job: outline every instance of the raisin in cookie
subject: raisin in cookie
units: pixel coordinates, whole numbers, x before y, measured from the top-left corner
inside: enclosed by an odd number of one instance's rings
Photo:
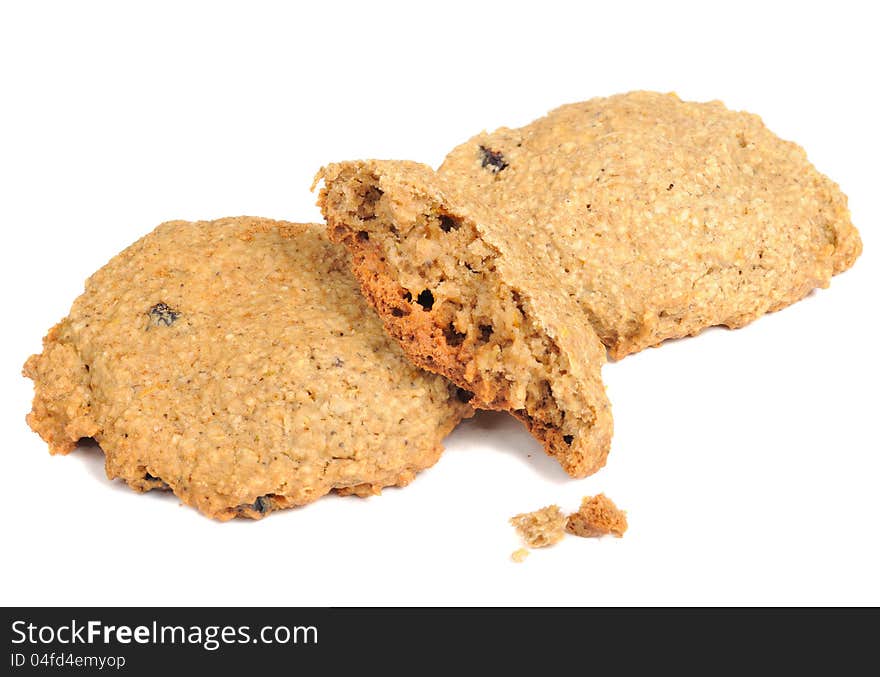
[[[416,364],[444,375],[475,394],[475,406],[510,410],[523,420],[572,476],[589,475],[604,464],[611,435],[611,417],[600,376],[606,346],[614,358],[715,325],[736,327],[797,300],[851,265],[862,249],[840,188],[813,168],[802,149],[773,135],[755,115],[728,111],[721,103],[685,103],[673,95],[636,92],[565,106],[523,128],[481,134],[452,151],[437,172],[417,163],[372,161],[331,164],[317,175],[326,181],[319,200],[332,237],[352,250],[355,274],[392,335]]]
[[[125,250],[90,278],[68,316],[47,334],[42,353],[28,359],[23,373],[34,380],[36,394],[28,423],[46,440],[52,453],[68,453],[80,438],[93,437],[105,452],[107,476],[124,479],[135,490],[167,489],[205,514],[223,520],[236,516],[258,518],[272,510],[308,503],[331,491],[367,496],[388,485],[404,485],[439,458],[442,438],[470,411],[450,382],[412,366],[359,295],[345,250],[329,243],[321,226],[292,224],[246,217],[207,222],[169,222]]]

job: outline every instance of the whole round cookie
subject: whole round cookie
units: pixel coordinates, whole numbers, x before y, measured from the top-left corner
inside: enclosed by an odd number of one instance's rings
[[[441,439],[471,410],[452,383],[412,366],[396,343],[385,336],[380,321],[362,299],[349,269],[348,253],[327,240],[322,227],[245,217],[206,222],[167,222],[119,254],[87,281],[85,291],[74,303],[70,313],[45,337],[43,352],[28,359],[23,374],[34,380],[35,396],[28,423],[49,445],[50,453],[69,453],[81,438],[94,438],[105,452],[107,477],[122,479],[135,490],[168,489],[206,515],[223,520],[238,516],[258,518],[273,510],[309,503],[333,490],[343,494],[370,495],[387,485],[407,485],[417,472],[435,463],[441,452]]]

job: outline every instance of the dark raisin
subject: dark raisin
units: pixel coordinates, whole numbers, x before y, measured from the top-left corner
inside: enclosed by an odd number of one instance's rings
[[[573,439],[574,439],[573,435],[564,435],[563,438],[564,442],[568,445],[570,445],[573,443]]]
[[[498,173],[508,167],[509,163],[505,160],[503,154],[499,151],[495,151],[480,144],[479,148],[482,156],[481,159],[481,165],[483,168],[487,168],[494,173]]]
[[[259,496],[253,505],[254,510],[264,515],[270,511],[272,506],[271,499],[267,496]]]
[[[398,318],[402,317],[406,314],[404,310],[400,308],[393,308],[391,311],[391,315]]]
[[[423,309],[429,311],[432,309],[434,302],[434,298],[432,292],[426,289],[420,292],[416,300],[418,304],[422,306]]]
[[[454,347],[460,346],[464,341],[466,337],[466,334],[457,331],[454,326],[451,324],[444,329],[444,335],[447,345]]]
[[[369,241],[369,234],[365,231],[362,230],[357,233],[357,238],[359,242],[365,242]]]
[[[484,342],[488,342],[493,332],[493,328],[492,325],[482,324],[479,325],[480,339]]]
[[[460,223],[455,219],[449,216],[445,215],[441,215],[439,218],[440,223],[440,227],[443,232],[449,232],[452,230],[456,230],[460,227]]]
[[[402,296],[405,301],[407,302],[411,302],[412,298],[412,296],[410,292],[409,291],[405,291]]]
[[[150,483],[148,489],[163,490],[169,490],[170,486],[159,477],[154,476],[149,473],[144,473],[144,481]]]
[[[148,312],[151,322],[155,326],[171,326],[181,315],[181,313],[173,309],[163,302],[159,302],[152,307]]]
[[[474,398],[474,393],[467,390],[460,388],[456,388],[456,396],[459,401],[466,403],[470,402]]]

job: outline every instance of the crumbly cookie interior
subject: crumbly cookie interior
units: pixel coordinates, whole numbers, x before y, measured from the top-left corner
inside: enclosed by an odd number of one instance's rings
[[[578,390],[566,354],[530,313],[520,290],[510,287],[496,269],[499,253],[481,239],[471,219],[429,196],[411,195],[412,200],[403,207],[397,196],[383,193],[378,176],[366,167],[350,166],[343,180],[333,180],[321,196],[333,239],[345,242],[353,252],[355,270],[369,299],[379,311],[389,332],[405,345],[409,357],[422,367],[442,374],[476,396],[477,407],[508,410],[522,420],[571,474],[585,474],[585,468],[602,463],[591,458],[586,462],[577,437],[595,424],[595,410],[574,395],[563,403],[557,395]]]

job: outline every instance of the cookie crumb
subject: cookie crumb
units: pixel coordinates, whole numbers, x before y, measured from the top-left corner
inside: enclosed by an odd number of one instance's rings
[[[513,562],[518,563],[522,563],[530,554],[528,550],[524,548],[519,548],[511,554],[511,558]]]
[[[532,512],[519,514],[510,519],[510,523],[514,526],[526,545],[533,548],[546,547],[555,544],[563,538],[566,524],[566,519],[558,506],[554,504]]]
[[[597,537],[611,534],[618,538],[622,537],[628,526],[626,512],[618,509],[612,500],[601,493],[593,497],[589,496],[584,497],[579,510],[567,517],[565,531],[576,536],[585,537]]]

